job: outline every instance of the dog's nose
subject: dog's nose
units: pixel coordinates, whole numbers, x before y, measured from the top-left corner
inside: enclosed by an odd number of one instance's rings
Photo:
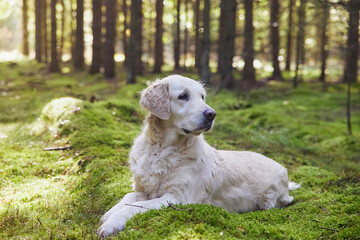
[[[214,110],[210,109],[206,109],[203,113],[204,117],[209,121],[213,121],[216,115],[216,112]]]

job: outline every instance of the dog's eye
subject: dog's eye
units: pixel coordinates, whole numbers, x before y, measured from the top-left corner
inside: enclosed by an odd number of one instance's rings
[[[202,100],[206,101],[205,100],[205,96],[203,95],[201,96]]]
[[[183,93],[179,95],[178,98],[180,100],[188,101],[189,100],[189,96],[188,93]]]

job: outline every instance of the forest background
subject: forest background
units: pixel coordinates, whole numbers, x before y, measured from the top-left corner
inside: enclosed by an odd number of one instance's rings
[[[138,105],[139,93],[150,81],[172,74],[181,74],[204,82],[209,91],[208,102],[218,112],[214,130],[204,136],[212,146],[223,149],[256,151],[271,157],[288,168],[291,180],[303,183],[303,187],[293,192],[295,203],[287,208],[243,214],[229,213],[216,207],[196,205],[182,206],[153,211],[135,217],[117,237],[125,239],[149,239],[314,238],[355,238],[360,235],[360,177],[359,173],[360,145],[360,85],[358,81],[359,51],[359,20],[360,0],[220,0],[26,0],[0,0],[0,236],[7,238],[96,238],[96,228],[101,215],[132,189],[127,162],[128,153],[133,140],[140,131],[145,112]]]

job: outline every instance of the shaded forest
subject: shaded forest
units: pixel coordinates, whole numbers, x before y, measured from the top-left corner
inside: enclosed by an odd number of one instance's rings
[[[140,132],[146,113],[139,105],[139,94],[151,81],[176,73],[206,83],[207,95],[206,101],[217,113],[215,127],[203,136],[211,146],[220,149],[259,152],[287,167],[290,181],[302,183],[302,187],[292,192],[294,203],[286,208],[237,214],[214,206],[194,204],[171,207],[136,215],[115,238],[122,239],[357,239],[360,234],[360,151],[359,19],[360,0],[146,0],[0,0],[0,239],[95,239],[100,217],[126,194],[132,191],[128,157],[133,141]]]
[[[126,72],[126,83],[136,83],[136,76],[148,73],[174,72],[178,73],[191,72],[197,73],[210,84],[230,89],[249,89],[260,85],[263,80],[282,80],[284,75],[292,77],[294,88],[305,78],[324,82],[342,81],[357,82],[359,46],[359,0],[290,0],[248,1],[224,0],[220,1],[158,0],[147,1],[113,0],[100,1],[68,0],[22,0],[22,53],[33,57],[39,62],[46,62],[50,72],[87,71],[92,74],[103,73],[105,78],[111,81],[122,81],[115,76],[117,71]]]

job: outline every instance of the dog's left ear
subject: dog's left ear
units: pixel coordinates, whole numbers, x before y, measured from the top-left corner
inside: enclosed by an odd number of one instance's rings
[[[161,83],[161,81],[159,81],[147,87],[142,93],[140,101],[140,105],[153,114],[161,119],[166,120],[170,119],[170,106],[169,87],[169,83],[167,82]]]

